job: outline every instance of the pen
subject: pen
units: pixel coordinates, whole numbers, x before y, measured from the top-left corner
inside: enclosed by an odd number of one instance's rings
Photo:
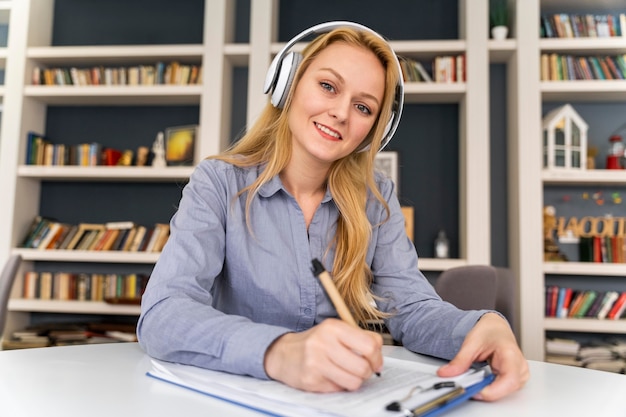
[[[331,300],[340,318],[344,321],[358,328],[358,326],[337,289],[329,273],[324,268],[321,262],[317,259],[313,259],[312,262],[314,275],[318,277],[321,282],[324,289]]]
[[[325,269],[320,261],[316,258],[312,260],[313,269],[313,274],[318,277],[324,289],[334,306],[340,318],[347,323],[355,327],[359,327],[356,322],[338,291],[329,273]],[[375,374],[380,377],[380,372],[376,372]]]

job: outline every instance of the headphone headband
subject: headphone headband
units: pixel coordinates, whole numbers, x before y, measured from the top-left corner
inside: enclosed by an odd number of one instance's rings
[[[368,27],[354,22],[344,21],[333,21],[319,24],[304,30],[287,42],[274,58],[269,66],[264,86],[264,94],[271,94],[271,103],[278,108],[283,108],[297,69],[302,59],[301,54],[289,51],[296,43],[309,36],[326,33],[338,28],[347,27],[371,33],[386,42],[382,36]],[[395,93],[391,119],[387,123],[379,151],[383,149],[390,141],[398,126],[404,103],[404,86],[401,67],[398,59],[392,48],[390,48],[394,56],[399,75]],[[368,144],[362,151],[370,149]]]

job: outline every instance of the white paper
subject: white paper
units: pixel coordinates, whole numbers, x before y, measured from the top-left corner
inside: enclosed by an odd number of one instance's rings
[[[355,416],[372,417],[401,416],[402,412],[390,412],[385,409],[387,404],[404,399],[414,387],[428,388],[437,382],[453,380],[465,387],[478,382],[484,377],[484,373],[471,371],[455,378],[440,378],[436,376],[437,366],[386,357],[384,361],[384,369],[380,377],[374,376],[364,383],[360,389],[354,392],[324,393],[311,393],[295,389],[276,381],[259,380],[255,378],[214,371],[196,367],[152,360],[153,366],[148,374],[154,377],[250,408],[265,412],[271,415],[290,417],[328,416],[343,417],[351,417]],[[424,392],[419,389],[408,399],[402,401],[403,408],[413,408],[447,392],[453,388],[443,388]]]

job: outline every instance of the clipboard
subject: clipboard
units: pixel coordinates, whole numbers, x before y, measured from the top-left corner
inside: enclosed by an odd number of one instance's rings
[[[457,396],[446,401],[442,404],[427,411],[421,414],[414,414],[415,417],[433,417],[438,416],[451,409],[469,400],[478,393],[485,387],[493,382],[495,378],[495,374],[489,373],[483,380],[464,389],[464,392]]]
[[[356,415],[364,417],[435,417],[465,402],[494,380],[494,376],[488,366],[471,370],[461,375],[450,378],[441,378],[435,375],[440,364],[426,364],[408,360],[385,357],[385,368],[381,377],[373,377],[364,383],[358,391],[323,394],[304,392],[272,380],[264,380],[152,359],[152,369],[147,372],[147,376],[216,399],[266,415],[277,417],[352,417]],[[391,410],[385,407],[393,402],[397,402],[402,405],[398,410]],[[417,414],[410,411],[428,404],[430,406]],[[430,387],[439,386],[443,382],[442,389],[424,389]]]

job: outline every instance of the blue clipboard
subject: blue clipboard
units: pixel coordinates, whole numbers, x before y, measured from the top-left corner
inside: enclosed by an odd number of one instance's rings
[[[438,416],[454,407],[455,407],[469,400],[478,393],[485,387],[493,382],[495,378],[494,374],[491,373],[486,375],[484,379],[473,385],[466,387],[463,394],[455,397],[438,407],[421,414],[415,414],[411,417],[431,417]]]

